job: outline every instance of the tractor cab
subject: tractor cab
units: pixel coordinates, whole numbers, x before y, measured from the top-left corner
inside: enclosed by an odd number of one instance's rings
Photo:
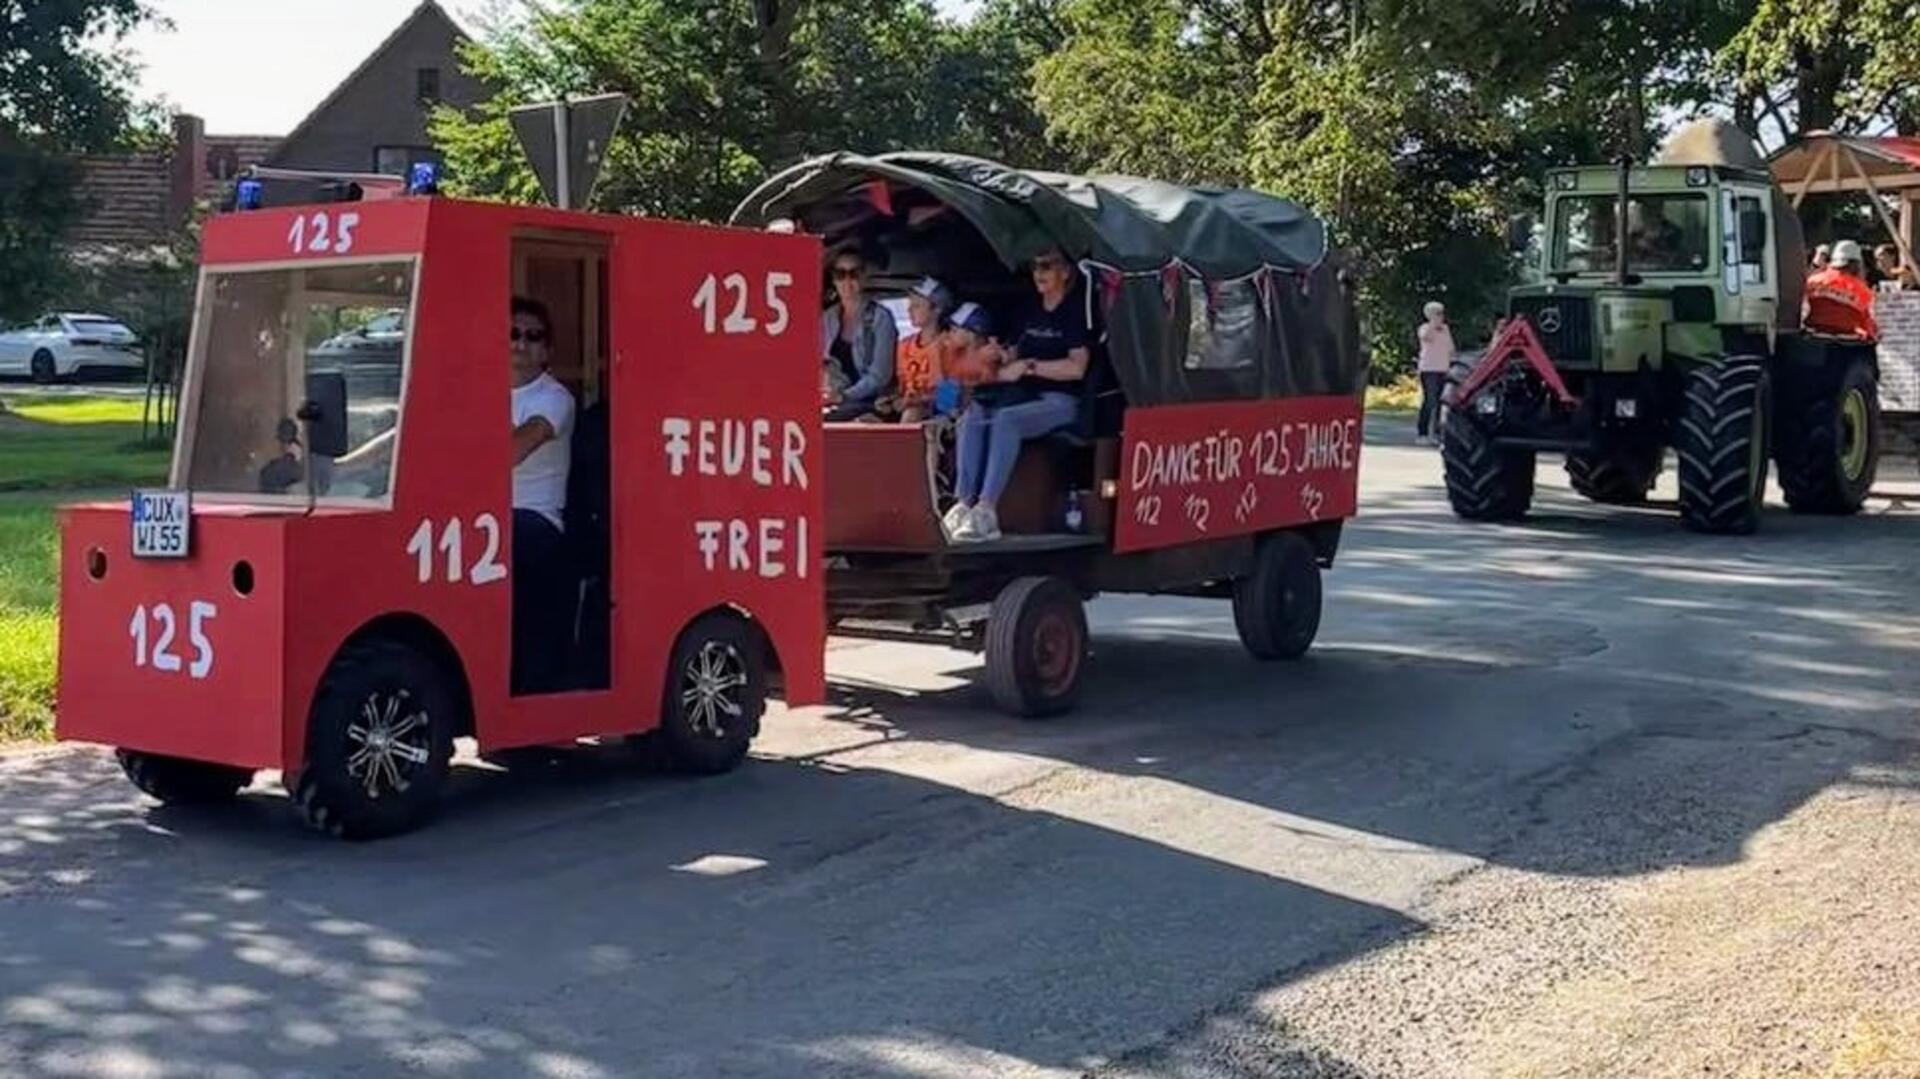
[[[814,239],[425,197],[397,197],[234,212],[209,222],[171,474],[166,487],[64,512],[59,735],[117,746],[129,775],[147,791],[174,801],[229,796],[258,769],[277,769],[309,822],[340,835],[376,835],[408,828],[428,812],[446,774],[453,739],[472,736],[482,751],[660,730],[673,759],[690,770],[717,771],[740,761],[776,677],[792,702],[823,696],[819,425],[814,370],[815,307],[791,286],[817,272]],[[529,428],[518,396],[534,374],[556,406]],[[548,490],[530,512],[522,463],[543,452]]]

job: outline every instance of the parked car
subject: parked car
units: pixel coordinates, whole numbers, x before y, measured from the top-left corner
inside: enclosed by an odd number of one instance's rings
[[[146,361],[135,334],[123,324],[107,316],[84,313],[56,313],[0,332],[0,375],[28,375],[38,382],[49,382],[83,373],[144,371]]]

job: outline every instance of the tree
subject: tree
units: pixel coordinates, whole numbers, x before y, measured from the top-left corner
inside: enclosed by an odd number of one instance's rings
[[[1857,133],[1878,127],[1896,129],[1903,134],[1920,134],[1920,2],[1913,0],[1758,0],[1748,21],[1723,51],[1722,70],[1733,77],[1736,120],[1751,134],[1781,143],[1821,129]]]
[[[63,278],[62,240],[84,209],[75,192],[79,174],[71,156],[113,148],[130,133],[132,109],[130,64],[110,46],[153,14],[142,0],[31,0],[0,19],[0,320],[32,315]]]
[[[633,99],[619,136],[609,150],[595,204],[605,209],[705,220],[722,219],[746,192],[777,169],[811,154],[841,149],[953,148],[995,156],[1032,154],[1042,141],[1041,124],[1019,89],[1035,46],[1019,34],[1044,26],[1044,7],[1035,0],[994,0],[971,25],[954,25],[940,18],[929,0],[573,0],[493,23],[464,57],[470,70],[502,88],[472,119],[444,109],[434,117],[433,136],[447,157],[450,186],[471,194],[532,200],[539,194],[506,121],[507,110],[524,102],[615,90]]]

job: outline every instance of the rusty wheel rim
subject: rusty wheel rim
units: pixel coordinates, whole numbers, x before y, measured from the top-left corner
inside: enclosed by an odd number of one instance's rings
[[[1044,614],[1035,622],[1032,640],[1032,656],[1036,678],[1043,693],[1050,697],[1060,696],[1073,685],[1081,662],[1080,631],[1074,620],[1065,612],[1051,611]]]

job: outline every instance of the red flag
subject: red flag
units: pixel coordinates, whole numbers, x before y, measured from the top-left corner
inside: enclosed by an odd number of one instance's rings
[[[869,201],[882,216],[893,217],[893,210],[888,184],[883,180],[872,180],[866,186],[866,194]]]

